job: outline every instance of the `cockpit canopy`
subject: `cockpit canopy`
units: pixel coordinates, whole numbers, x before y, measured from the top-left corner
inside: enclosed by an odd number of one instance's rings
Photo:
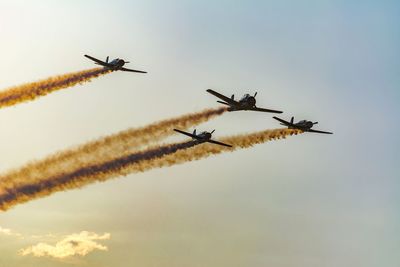
[[[245,94],[241,99],[243,100],[249,98],[250,96],[250,94]]]

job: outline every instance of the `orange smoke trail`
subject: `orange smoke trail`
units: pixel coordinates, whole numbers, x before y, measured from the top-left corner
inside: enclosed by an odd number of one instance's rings
[[[101,68],[95,68],[87,70],[51,77],[43,80],[12,87],[0,92],[0,108],[14,105],[19,103],[33,100],[37,98],[48,94],[54,91],[64,89],[90,80],[104,74],[112,72],[112,70]]]
[[[140,128],[134,128],[101,138],[77,147],[60,152],[50,156],[40,161],[29,163],[23,167],[15,170],[9,171],[7,175],[0,175],[0,191],[1,189],[1,184],[11,184],[14,186],[19,186],[36,182],[47,177],[58,175],[61,169],[65,173],[71,172],[83,166],[98,164],[128,155],[132,154],[147,145],[157,141],[167,136],[174,134],[173,128],[180,128],[185,129],[209,120],[214,117],[223,114],[227,108],[217,108],[215,109],[207,109],[200,112],[188,114],[154,123]]]
[[[11,179],[7,184],[0,179],[0,209],[6,210],[18,204],[49,195],[56,192],[71,189],[79,188],[91,183],[108,180],[117,176],[146,171],[151,169],[174,165],[196,160],[227,151],[233,151],[240,148],[246,148],[275,139],[285,138],[286,136],[299,134],[301,131],[293,129],[277,129],[273,130],[268,130],[251,134],[234,136],[221,139],[221,141],[233,144],[234,148],[230,148],[207,143],[197,145],[198,143],[192,141],[160,146],[135,153],[98,164],[83,165],[71,172],[67,173],[60,169],[58,174],[53,176],[47,176],[46,178],[21,185],[15,185]]]

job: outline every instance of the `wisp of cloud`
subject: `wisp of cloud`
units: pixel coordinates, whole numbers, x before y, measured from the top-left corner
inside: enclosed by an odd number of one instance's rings
[[[109,249],[105,246],[95,241],[100,240],[105,240],[110,239],[110,233],[105,233],[101,235],[92,232],[82,231],[82,232],[65,236],[62,240],[58,241],[55,245],[48,244],[42,242],[37,244],[20,250],[18,254],[22,256],[26,256],[31,255],[35,257],[49,257],[58,259],[62,259],[75,256],[85,256],[95,250],[106,251]]]

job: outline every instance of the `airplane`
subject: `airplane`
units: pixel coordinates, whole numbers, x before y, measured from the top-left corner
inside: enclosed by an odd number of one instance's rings
[[[207,89],[206,91],[211,94],[219,98],[224,101],[216,101],[219,103],[229,106],[228,111],[250,110],[255,111],[265,112],[276,113],[282,113],[282,111],[260,108],[256,107],[256,100],[255,98],[257,94],[257,92],[252,96],[248,94],[246,94],[238,101],[234,100],[234,96],[233,94],[230,98],[219,93],[211,89]]]
[[[206,142],[215,144],[228,147],[232,147],[232,145],[227,144],[213,140],[211,140],[212,134],[213,134],[215,130],[214,130],[210,132],[205,131],[199,134],[196,134],[196,129],[192,132],[194,133],[190,133],[177,129],[175,129],[173,130],[177,132],[193,138],[192,139],[196,140],[200,143],[202,143]]]
[[[99,65],[104,66],[104,68],[112,70],[117,70],[133,72],[142,73],[148,73],[144,71],[130,69],[122,67],[127,63],[129,63],[129,61],[124,61],[123,59],[117,58],[109,62],[109,58],[107,55],[106,61],[103,61],[85,54],[84,56],[90,59],[95,62],[95,64]]]
[[[297,129],[301,130],[305,132],[309,132],[327,134],[333,134],[332,132],[328,132],[310,129],[314,126],[312,125],[318,124],[318,122],[314,122],[305,120],[302,120],[296,123],[294,123],[294,117],[291,118],[290,122],[284,120],[280,118],[274,116],[273,118],[281,122],[281,125],[285,125],[286,126],[290,129]]]

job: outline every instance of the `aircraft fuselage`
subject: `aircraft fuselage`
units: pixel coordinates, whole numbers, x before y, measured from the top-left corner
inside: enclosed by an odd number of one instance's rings
[[[248,94],[245,94],[238,102],[239,104],[234,106],[230,106],[229,111],[246,110],[248,110],[256,107],[256,101],[255,97]]]
[[[212,135],[210,132],[207,132],[205,131],[201,133],[196,136],[200,139],[198,140],[207,140],[211,139]]]
[[[296,123],[294,123],[294,126],[290,126],[287,128],[292,129],[297,129],[305,131],[309,130],[313,127],[314,123],[311,121],[304,120],[300,121]]]
[[[115,59],[108,63],[111,65],[113,66],[111,67],[106,67],[104,68],[118,69],[122,68],[125,64],[125,61],[122,59],[116,58],[118,59]]]

